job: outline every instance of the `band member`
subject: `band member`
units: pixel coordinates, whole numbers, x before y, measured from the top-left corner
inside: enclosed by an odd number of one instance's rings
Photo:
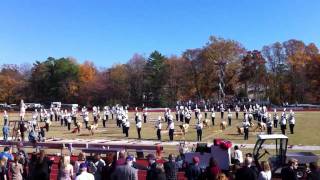
[[[60,115],[60,125],[63,126],[63,123],[65,118],[65,114],[63,110],[61,110]],[[40,112],[40,114],[41,114],[41,113]],[[41,120],[41,117],[40,118]]]
[[[283,112],[282,112],[280,124],[281,130],[283,135],[284,134],[285,135],[287,119],[286,120],[285,108]]]
[[[176,114],[175,112],[176,120],[177,122],[179,119],[179,109],[177,105],[176,110]]]
[[[50,120],[52,123],[53,119],[54,113],[52,108],[50,108],[50,113],[49,111],[50,115]]]
[[[277,128],[278,124],[279,117],[277,113],[276,109],[274,109],[273,120],[274,129],[275,128]]]
[[[98,122],[98,110],[96,106],[95,107],[94,105],[92,110],[93,110],[92,114],[93,116],[94,124],[97,124]]]
[[[229,107],[227,116],[228,118],[228,125],[231,126],[232,114],[230,109]]]
[[[4,110],[3,120],[4,118],[4,124],[7,124],[8,122],[9,117],[6,110],[5,112]]]
[[[45,114],[44,109],[40,109],[40,115],[39,119],[40,117],[40,122],[43,122],[45,117]],[[36,119],[37,119],[37,118],[36,117]]]
[[[240,108],[239,109],[238,105],[236,105],[235,109],[236,117],[237,121],[238,120]]]
[[[205,106],[204,113],[205,111],[204,115],[205,113],[205,119],[207,119],[207,115],[208,111],[206,104]]]
[[[200,113],[200,110],[196,104],[196,108],[194,110],[195,114],[195,118],[197,118]]]
[[[220,105],[221,119],[225,118],[224,117],[224,113],[225,109],[223,104]]]
[[[162,130],[161,116],[160,117],[159,115],[158,120],[156,123],[155,127],[157,130],[156,135],[157,133],[157,137],[160,142],[161,138],[161,128]]]
[[[89,118],[89,114],[87,110],[83,111],[83,115],[82,113],[84,124],[85,122],[85,127],[87,130],[88,126]]]
[[[289,117],[289,121],[290,133],[293,134],[294,134],[294,132],[295,120],[294,113],[291,109],[290,111]]]
[[[24,120],[25,114],[26,108],[27,110],[27,105],[25,104],[23,100],[21,100],[20,105],[20,119],[23,120]]]
[[[126,118],[126,120],[124,124],[125,129],[125,133],[126,137],[129,137],[129,132],[130,124],[129,119]]]
[[[139,116],[136,123],[137,131],[138,135],[138,139],[141,139],[141,130],[142,126],[141,117],[139,114]]]
[[[211,114],[212,125],[214,126],[215,124],[215,113],[214,106],[211,110],[212,113]]]
[[[249,130],[250,124],[248,120],[244,119],[243,123],[242,123],[244,130],[244,140],[248,140],[249,134]]]
[[[67,122],[68,131],[72,130],[71,129],[71,126],[72,118],[70,113],[68,112],[66,116]]]
[[[50,118],[51,120],[51,113],[46,113],[46,110],[45,112],[45,120],[44,118],[45,123],[45,127],[47,132],[49,131],[49,127],[51,122]]]
[[[186,107],[185,112],[185,123],[189,124],[191,119],[191,111],[189,111]]]
[[[267,134],[272,134],[272,126],[273,126],[271,114],[269,114],[267,120],[266,124],[267,128]]]
[[[147,120],[147,116],[148,112],[147,113],[148,109],[146,107],[143,112],[143,119],[145,124]]]
[[[174,122],[172,116],[170,115],[168,119],[168,124],[169,122],[167,129],[169,129],[169,137],[170,141],[173,141],[174,131]]]
[[[72,108],[71,113],[71,117],[75,127],[76,125],[77,127],[77,117],[76,119],[77,115],[77,108],[73,107]]]
[[[197,136],[197,141],[199,141],[199,143],[202,139],[202,133],[203,125],[202,121],[198,121],[197,126],[196,124]]]
[[[19,123],[19,128],[21,135],[21,140],[24,141],[25,139],[25,132],[27,129],[24,121],[22,120],[20,120]]]
[[[64,125],[67,126],[68,124],[68,119],[70,115],[67,109],[65,109],[64,116]]]
[[[184,121],[184,110],[183,106],[180,106],[180,110],[179,115],[180,119],[179,117],[181,123],[182,122]]]
[[[137,124],[138,119],[139,117],[139,113],[137,111],[135,114],[135,123]]]
[[[122,117],[121,111],[118,109],[116,112],[116,122],[118,127],[121,127]]]
[[[106,106],[105,105],[104,110],[103,115],[104,113],[103,120],[103,127],[106,127],[106,121],[108,121],[110,112],[108,107]]]

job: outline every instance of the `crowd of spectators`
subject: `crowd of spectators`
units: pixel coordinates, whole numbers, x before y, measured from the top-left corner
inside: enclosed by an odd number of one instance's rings
[[[148,162],[147,166],[137,162],[135,157],[131,154],[128,154],[124,151],[120,151],[117,157],[114,153],[107,153],[103,159],[98,153],[91,157],[87,157],[85,153],[80,152],[76,160],[72,161],[70,156],[66,155],[59,158],[57,180],[138,180],[138,170],[146,170],[146,180],[174,180],[179,179],[177,175],[179,171],[184,171],[185,178],[189,180],[272,180],[272,175],[270,166],[267,161],[262,161],[260,166],[256,166],[250,154],[246,154],[243,159],[242,153],[237,146],[233,154],[233,164],[232,173],[222,170],[214,158],[210,158],[209,163],[207,167],[200,166],[200,157],[194,156],[191,163],[184,162],[181,167],[180,162],[183,157],[176,157],[172,154],[170,154],[167,161],[159,161],[153,153],[146,156]],[[5,147],[3,152],[0,153],[0,180],[49,180],[52,166],[55,160],[47,156],[44,150],[40,150],[38,153],[32,153],[30,157],[23,149],[22,145],[18,145],[14,154],[11,147]],[[298,162],[294,159],[290,159],[287,167],[282,168],[281,174],[282,180],[293,180],[297,179],[297,172]],[[310,169],[306,177],[309,180],[320,180],[320,172],[316,163],[311,163],[309,167]]]

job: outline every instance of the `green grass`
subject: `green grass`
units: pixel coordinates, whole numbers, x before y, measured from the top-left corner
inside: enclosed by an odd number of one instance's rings
[[[295,134],[289,134],[289,129],[287,129],[287,134],[289,138],[289,145],[320,145],[320,118],[320,112],[295,112],[296,117]],[[122,134],[122,129],[116,127],[115,120],[109,120],[107,123],[107,128],[103,128],[100,120],[98,130],[92,137],[87,129],[83,127],[80,134],[74,134],[67,130],[65,126],[60,127],[60,122],[53,122],[48,133],[46,135],[48,138],[55,137],[71,139],[114,139],[125,138],[124,134]],[[204,128],[203,133],[203,141],[210,142],[215,138],[220,138],[227,139],[235,143],[255,143],[257,133],[250,132],[249,141],[244,141],[242,135],[238,135],[236,129],[237,125],[241,124],[243,113],[240,113],[240,119],[235,121],[235,114],[233,117],[232,126],[227,128],[223,133],[218,126],[221,121],[219,113],[216,113],[216,126],[211,126],[211,119],[209,119],[209,127]],[[154,122],[148,122],[147,124],[143,123],[142,130],[142,139],[151,140],[156,140],[156,131],[154,128]],[[185,137],[175,135],[174,140],[180,141],[178,140],[196,141],[195,119],[192,116],[191,125],[188,132]],[[129,117],[131,120],[131,124],[129,134],[129,139],[137,139],[137,133],[134,121],[134,113],[129,113]],[[18,120],[18,113],[9,113],[9,120]],[[149,113],[149,118],[155,119],[163,113]],[[164,141],[168,141],[168,134],[166,133],[162,135]],[[175,122],[175,128],[177,132],[179,129],[180,122]],[[0,124],[3,125],[3,118],[1,113],[0,118]],[[274,129],[275,133],[280,133],[280,128]],[[31,118],[31,112],[26,116],[27,120]],[[162,127],[166,128],[166,123],[164,122]],[[211,118],[210,113],[208,113],[208,117]],[[90,122],[92,122],[92,117],[90,117]],[[44,122],[39,125],[44,126]]]

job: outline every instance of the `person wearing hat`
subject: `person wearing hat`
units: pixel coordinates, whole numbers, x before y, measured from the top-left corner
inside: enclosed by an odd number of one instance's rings
[[[197,141],[199,141],[199,143],[202,139],[202,134],[203,124],[201,120],[199,121],[198,122],[196,126],[197,136]]]
[[[294,113],[291,109],[290,111],[289,117],[288,120],[289,118],[289,123],[290,133],[293,134],[294,134],[294,132],[295,120]]]
[[[227,116],[228,118],[228,125],[231,126],[232,114],[230,109],[229,107]]]
[[[237,121],[238,120],[240,108],[237,104],[235,108],[236,116]]]
[[[127,137],[129,137],[129,132],[130,124],[129,119],[126,118],[126,120],[124,124],[123,124],[126,136]],[[140,128],[140,130],[141,130],[141,129]]]
[[[169,137],[170,141],[173,141],[174,131],[174,122],[171,115],[170,115],[168,119],[168,125],[167,129],[169,129]]]
[[[272,122],[271,118],[272,120],[271,114],[268,114],[267,119],[266,125],[267,127],[267,134],[272,134],[272,128],[273,126]]]
[[[141,130],[142,126],[141,117],[140,114],[137,119],[136,126],[138,135],[138,139],[141,139]]]
[[[244,129],[244,140],[248,140],[249,134],[249,130],[250,124],[248,120],[247,119],[248,115],[246,113],[245,119],[243,121],[242,125]]]
[[[224,117],[224,113],[225,109],[223,104],[221,104],[220,107],[221,119],[225,118]]]
[[[5,125],[8,121],[9,117],[6,110],[5,109],[3,117],[4,121],[4,123]]]
[[[191,119],[191,111],[189,111],[186,107],[185,112],[186,112],[185,115],[185,123],[189,124]]]
[[[133,166],[133,162],[134,158],[132,156],[128,156],[126,159],[125,165],[123,165],[117,166],[113,173],[111,175],[111,179],[118,180],[138,180],[138,174],[136,169],[131,166]]]
[[[160,117],[159,115],[158,120],[156,123],[155,127],[157,130],[156,135],[157,133],[157,137],[160,142],[161,138],[161,128],[162,130],[161,116]]]
[[[201,176],[201,169],[199,165],[200,161],[199,157],[195,156],[194,155],[193,160],[192,158],[193,163],[189,165],[190,166],[186,169],[185,176],[186,176],[188,180],[196,180],[200,178]]]
[[[277,128],[278,124],[279,116],[277,115],[277,111],[278,110],[274,109],[273,120],[273,124],[274,128]]]
[[[79,167],[80,173],[78,176],[76,176],[75,180],[93,180],[95,179],[93,175],[92,174],[87,172],[88,167],[87,163],[81,163]]]
[[[287,121],[285,111],[285,109],[281,116],[281,118],[280,125],[282,134],[286,135],[285,134]]]
[[[146,107],[143,111],[143,116],[144,122],[145,124],[147,120],[147,116],[148,112],[147,113],[148,109]]]
[[[148,153],[147,158],[149,164],[147,172],[146,180],[153,180],[156,175],[157,172],[156,167],[157,167],[156,158],[154,154],[149,154]]]
[[[214,127],[215,123],[215,111],[213,106],[211,110],[211,116],[212,124]]]

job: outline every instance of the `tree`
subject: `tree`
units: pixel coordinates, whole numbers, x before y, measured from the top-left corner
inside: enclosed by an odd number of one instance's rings
[[[144,97],[145,95],[147,101],[149,101],[150,105],[158,107],[160,106],[164,106],[166,105],[163,99],[162,93],[163,91],[164,86],[166,83],[166,66],[165,62],[167,58],[157,51],[153,51],[150,55],[147,61],[144,71]]]

